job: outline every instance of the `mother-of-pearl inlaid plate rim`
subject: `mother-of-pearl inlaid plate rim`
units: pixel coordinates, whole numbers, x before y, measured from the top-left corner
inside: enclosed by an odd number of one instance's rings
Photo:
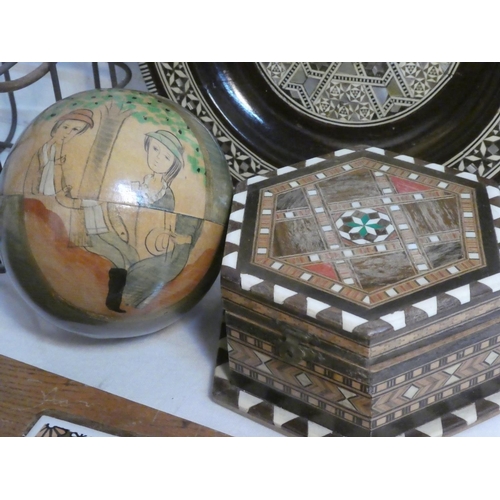
[[[298,110],[276,94],[256,63],[217,63],[157,62],[140,64],[140,68],[149,91],[163,95],[177,102],[198,116],[215,137],[225,154],[234,182],[342,148],[363,144],[384,148],[489,178],[495,178],[500,172],[500,65],[496,63],[459,63],[457,69],[436,92],[412,112],[386,123],[358,126],[342,124],[324,123]]]

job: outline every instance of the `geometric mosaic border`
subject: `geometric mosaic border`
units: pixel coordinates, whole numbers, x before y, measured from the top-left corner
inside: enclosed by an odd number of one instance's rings
[[[252,275],[237,272],[242,226],[248,187],[275,176],[281,175],[316,164],[325,160],[364,150],[382,157],[392,154],[379,148],[370,147],[361,149],[344,149],[331,154],[311,159],[294,166],[287,166],[265,176],[261,175],[255,176],[237,185],[233,199],[222,265],[222,280],[227,280],[246,291],[264,293],[267,289],[267,299],[279,305],[284,305],[293,310],[298,302],[295,298],[303,298],[300,313],[310,317],[319,319],[335,328],[351,333],[364,324],[364,328],[375,322],[377,331],[395,331],[421,323],[423,319],[431,317],[454,308],[461,307],[477,297],[500,291],[500,273],[498,273],[416,303],[390,314],[383,315],[375,320],[368,320],[360,315],[351,314],[310,297],[303,297],[293,290],[263,280]],[[500,188],[488,184],[487,190],[496,236],[497,244],[500,240]],[[439,172],[450,173],[444,166],[422,162],[417,164]],[[479,183],[477,176],[463,171],[455,176]],[[413,164],[417,163],[415,159],[406,155],[392,155],[395,159]]]
[[[214,372],[212,390],[212,397],[215,402],[227,408],[277,431],[285,436],[304,437],[341,437],[339,434],[326,427],[311,421],[240,389],[231,383],[229,379],[229,368],[226,336],[223,332],[220,340],[216,365]],[[456,435],[479,423],[483,422],[500,414],[500,391],[487,397],[477,400],[473,403],[439,417],[425,424],[405,432],[397,437],[444,437]]]
[[[476,195],[473,187],[440,178],[397,165],[365,158],[327,166],[315,174],[303,169],[304,175],[294,177],[292,181],[277,182],[261,190],[257,206],[253,205],[252,212],[256,209],[255,247],[249,258],[252,264],[295,281],[299,281],[365,308],[371,308],[396,300],[457,276],[487,266],[480,240],[481,234],[475,199]],[[386,283],[368,291],[357,280],[351,264],[351,259],[386,258],[395,252],[403,255],[416,271],[395,283]],[[457,210],[457,227],[428,231],[423,235],[415,234],[404,206],[433,204],[436,199],[452,202]],[[298,255],[296,246],[286,252],[274,252],[277,228],[290,223],[296,225],[307,222],[312,234],[317,238],[312,249]],[[337,200],[330,194],[327,201],[321,187],[341,183],[343,179],[369,172],[379,193],[372,191],[353,200]],[[425,255],[425,248],[443,242],[459,242],[461,248],[460,257],[441,266],[433,266]],[[293,191],[301,194],[300,206],[279,205],[280,198]]]
[[[463,150],[450,159],[443,163],[445,166],[455,168],[460,171],[464,171],[478,175],[482,177],[492,179],[497,178],[500,172],[500,109],[489,124],[474,141]]]

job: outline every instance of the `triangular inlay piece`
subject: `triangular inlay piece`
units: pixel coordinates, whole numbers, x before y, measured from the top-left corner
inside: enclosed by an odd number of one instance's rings
[[[419,192],[434,189],[432,186],[428,186],[417,182],[406,179],[396,177],[392,176],[390,179],[393,185],[398,193],[402,193]]]

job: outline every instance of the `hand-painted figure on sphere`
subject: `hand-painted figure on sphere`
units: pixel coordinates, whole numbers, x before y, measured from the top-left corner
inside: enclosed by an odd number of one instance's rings
[[[114,142],[110,143],[107,153],[99,164],[91,159],[98,140],[97,136],[82,174],[82,184],[78,193],[66,182],[65,169],[70,169],[72,165],[65,165],[64,147],[77,136],[94,127],[94,116],[92,110],[78,109],[60,117],[51,130],[51,138],[39,149],[30,166],[25,183],[26,194],[54,196],[59,205],[69,209],[69,245],[83,248],[108,260],[112,266],[109,270],[108,292],[105,304],[110,311],[125,313],[122,304],[136,308],[145,307],[154,296],[160,281],[165,284],[176,277],[185,267],[192,247],[198,238],[203,224],[200,219],[175,213],[175,197],[171,185],[184,166],[184,149],[178,138],[169,131],[161,130],[146,133],[144,143],[147,164],[152,173],[145,176],[142,182],[136,181],[131,182],[131,187],[137,198],[138,212],[144,209],[154,210],[161,218],[148,233],[143,244],[151,257],[141,260],[119,213],[119,204],[101,201],[98,195],[87,196],[92,190],[84,183],[93,180],[95,193],[100,191]],[[102,113],[98,132],[105,128],[107,115]],[[115,130],[115,141],[121,127]],[[130,115],[123,114],[122,122]]]
[[[146,134],[144,145],[147,156],[147,163],[152,173],[145,176],[142,183],[133,181],[132,188],[136,194],[139,205],[163,211],[163,220],[161,225],[154,228],[148,233],[145,243],[148,251],[152,256],[137,263],[131,271],[124,294],[129,303],[135,307],[144,307],[152,297],[150,291],[158,280],[165,284],[171,281],[182,271],[186,264],[192,247],[198,238],[201,231],[202,220],[192,217],[175,213],[175,196],[170,185],[184,167],[184,150],[178,138],[170,132],[163,130],[159,130]]]
[[[64,198],[71,198],[71,186],[66,185],[63,169],[66,158],[63,152],[64,147],[75,137],[94,127],[93,115],[92,111],[85,109],[78,109],[60,117],[51,130],[51,138],[40,148],[30,164],[27,174],[25,185],[25,190],[32,194],[55,195],[59,203],[70,208],[78,208]]]

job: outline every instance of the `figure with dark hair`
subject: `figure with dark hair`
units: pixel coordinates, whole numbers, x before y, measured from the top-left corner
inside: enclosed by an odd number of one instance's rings
[[[72,186],[66,183],[65,168],[71,169],[71,165],[65,167],[66,159],[64,151],[66,145],[76,137],[94,127],[94,116],[92,111],[87,109],[77,109],[60,117],[53,126],[50,133],[50,138],[36,153],[29,167],[25,181],[25,191],[29,194],[51,196],[63,207],[71,209],[69,231],[70,246],[84,246],[88,243],[88,239],[85,228],[85,219],[84,208],[82,200],[72,192]]]
[[[53,195],[64,206],[70,204],[72,209],[74,204],[65,198],[71,198],[71,187],[66,184],[63,168],[66,158],[64,154],[64,146],[77,136],[82,134],[89,129],[94,128],[93,111],[86,109],[78,109],[60,117],[51,129],[50,138],[37,152],[28,170],[24,188],[31,194]]]
[[[135,191],[140,205],[149,205],[157,208],[161,208],[169,211],[173,211],[175,204],[174,194],[170,186],[172,182],[184,166],[183,155],[184,150],[179,140],[172,133],[162,130],[146,134],[144,144],[145,150],[147,154],[147,163],[152,173],[145,176],[142,183],[137,182],[133,182],[132,186]]]

